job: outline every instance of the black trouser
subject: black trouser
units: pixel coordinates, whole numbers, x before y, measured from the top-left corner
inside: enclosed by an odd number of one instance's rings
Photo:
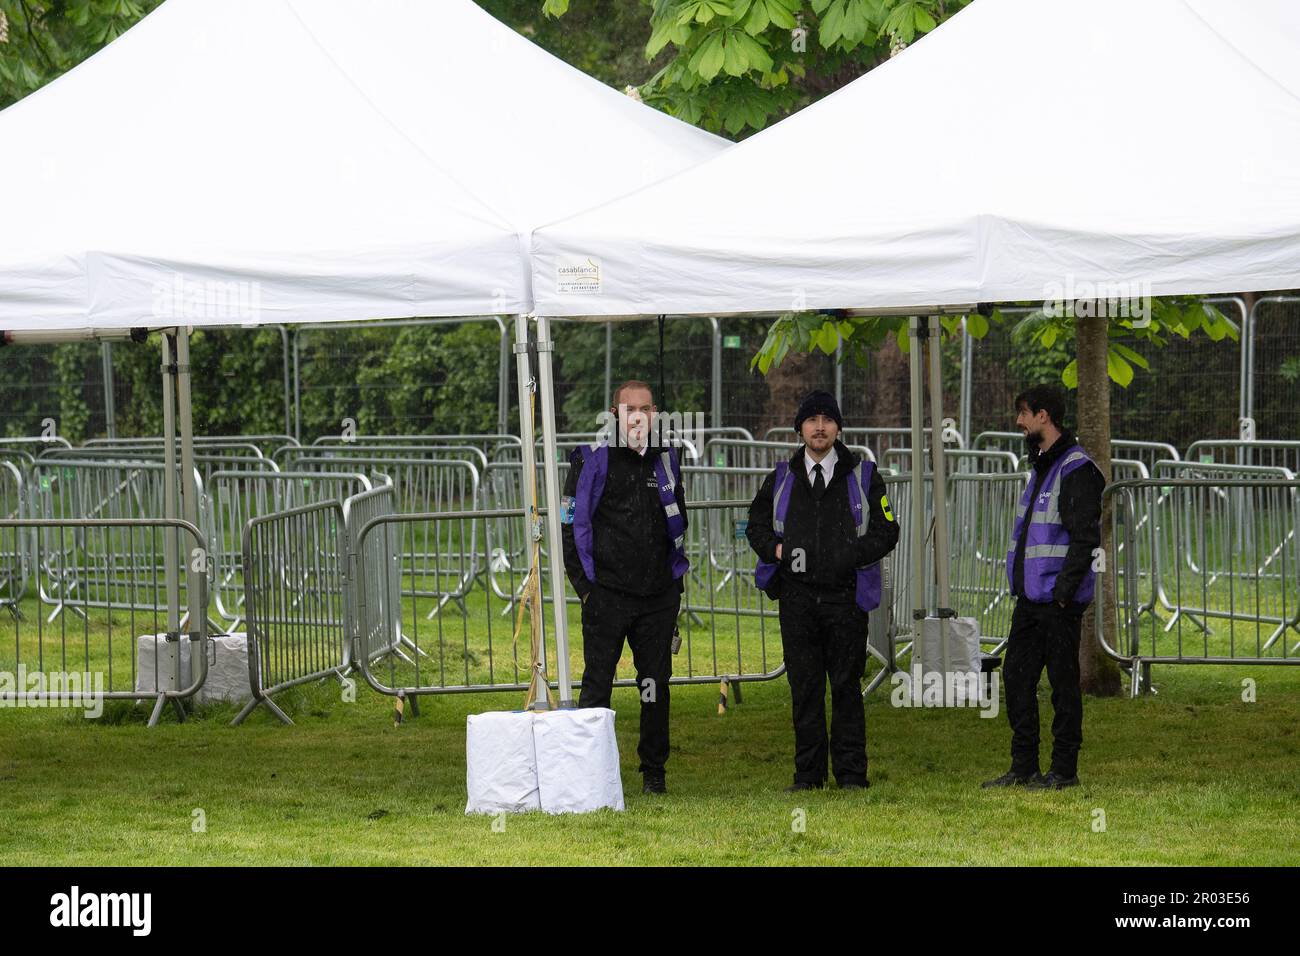
[[[609,707],[616,670],[626,639],[632,650],[638,693],[641,699],[639,754],[641,773],[646,774],[663,774],[669,750],[669,711],[672,665],[671,640],[679,609],[681,594],[675,584],[662,592],[648,597],[635,596],[594,585],[582,609],[584,668],[578,707]]]
[[[860,682],[866,667],[867,615],[853,603],[818,603],[815,595],[785,585],[778,607],[787,676],[791,687],[795,738],[795,781],[820,784],[826,780],[828,751],[825,712],[825,689],[828,678],[831,688],[830,760],[835,778],[840,784],[865,783],[867,770],[864,706]]]
[[[1063,609],[1056,602],[1034,603],[1020,596],[1014,609],[1003,668],[1008,717],[1012,731],[1012,770],[1018,774],[1033,774],[1039,771],[1039,716],[1037,688],[1045,665],[1051,687],[1053,748],[1050,769],[1066,777],[1076,776],[1078,755],[1082,740],[1082,697],[1080,685],[1079,653],[1082,610],[1077,604]]]

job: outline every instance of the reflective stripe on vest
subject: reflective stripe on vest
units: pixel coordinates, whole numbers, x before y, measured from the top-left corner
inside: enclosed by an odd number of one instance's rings
[[[573,532],[581,564],[588,580],[596,582],[593,519],[603,493],[608,473],[609,445],[594,443],[589,446],[579,446],[574,452],[584,462],[575,493]],[[667,449],[654,460],[654,469],[659,500],[665,514],[668,536],[671,543],[670,558],[673,579],[681,578],[690,566],[685,551],[685,521],[675,496],[675,490],[680,478],[680,467],[671,449]]]
[[[1078,468],[1090,466],[1092,462],[1082,448],[1077,445],[1053,464],[1041,482],[1039,491],[1032,501],[1034,475],[1031,471],[1018,506],[1007,557],[1006,569],[1009,582],[1014,589],[1014,566],[1016,553],[1027,512],[1030,523],[1025,539],[1024,564],[1024,596],[1032,602],[1043,603],[1053,600],[1052,592],[1069,550],[1069,534],[1060,520],[1060,490],[1063,479]],[[1095,586],[1095,576],[1090,564],[1073,598],[1075,602],[1086,603],[1092,599]]]

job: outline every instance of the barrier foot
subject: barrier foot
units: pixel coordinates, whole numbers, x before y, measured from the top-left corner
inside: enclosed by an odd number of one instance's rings
[[[1164,633],[1171,633],[1180,617],[1186,617],[1203,633],[1207,635],[1210,634],[1209,626],[1204,623],[1195,615],[1180,609],[1173,614],[1164,628]]]
[[[862,691],[862,696],[864,700],[896,672],[899,670],[896,666],[885,664],[880,671],[876,674]]]
[[[254,698],[249,700],[231,722],[231,726],[239,726],[259,703],[258,699]]]
[[[179,723],[184,723],[187,715],[184,703],[178,698],[172,697],[174,698],[170,698],[173,705],[173,708],[176,712],[177,718]]]
[[[1137,699],[1141,694],[1143,666],[1138,658],[1134,658],[1130,663],[1129,667],[1130,675],[1130,699]]]
[[[260,699],[254,698],[248,701],[232,721],[230,726],[238,726],[260,705],[265,705],[283,724],[292,725],[293,721],[268,697]]]
[[[419,704],[419,699],[418,695],[410,695],[405,699],[409,700],[411,717],[416,718],[420,717],[421,715]]]
[[[147,724],[147,726],[152,727],[157,726],[161,717],[161,713],[167,699],[166,695],[159,695],[156,701]]]
[[[1284,636],[1288,628],[1288,624],[1282,623],[1271,634],[1262,647],[1260,651],[1270,651],[1279,638]]]
[[[409,638],[403,634],[400,638],[399,644],[404,644],[414,652],[418,657],[429,657],[429,653],[421,649]],[[408,657],[408,662],[411,662]]]
[[[269,697],[262,701],[268,709],[285,725],[292,725],[293,721]]]

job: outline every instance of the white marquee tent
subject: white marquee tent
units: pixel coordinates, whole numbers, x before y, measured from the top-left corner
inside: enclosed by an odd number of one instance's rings
[[[0,177],[8,186],[0,216],[0,337],[11,343],[122,336],[132,328],[180,328],[182,335],[164,343],[164,412],[176,398],[183,462],[191,459],[187,326],[527,313],[531,310],[528,245],[532,228],[666,177],[731,145],[631,99],[553,57],[467,0],[168,0],[136,26],[75,69],[0,114]],[[549,351],[537,362],[543,414],[552,420]],[[197,514],[192,488],[181,512],[193,522]],[[568,695],[567,655],[560,651],[560,679]],[[526,338],[525,323],[516,319],[516,339]],[[532,447],[532,425],[526,421],[525,447]]]
[[[0,178],[10,185],[0,222],[0,330],[43,330],[159,325],[179,317],[175,278],[202,287],[245,282],[256,289],[256,307],[191,310],[192,324],[314,322],[345,319],[529,312],[527,237],[535,226],[645,185],[718,152],[727,142],[638,103],[544,52],[467,0],[170,0],[79,67],[0,114]]]
[[[1300,287],[1300,4],[1290,0],[976,0],[910,48],[839,91],[719,155],[652,186],[535,231],[533,239],[533,293],[539,316],[603,318],[660,314],[776,313],[805,309],[838,309],[932,316],[912,326],[915,335],[937,330],[936,312],[963,313],[982,303],[1285,289]],[[912,348],[913,582],[923,577],[921,348]],[[947,613],[944,508],[934,508],[938,615]],[[938,349],[931,349],[932,420],[940,421]],[[942,443],[935,443],[935,501],[944,501]]]
[[[1133,283],[1155,295],[1300,287],[1300,6],[1289,0],[978,0],[912,47],[836,93],[728,151],[663,182],[536,231],[533,287],[538,312],[554,316],[788,311],[793,307],[901,310],[999,301],[1040,300],[1065,282]],[[557,270],[589,261],[599,266],[599,284],[557,281]]]

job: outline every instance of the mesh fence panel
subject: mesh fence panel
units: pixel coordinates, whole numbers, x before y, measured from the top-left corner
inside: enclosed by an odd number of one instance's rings
[[[1254,370],[1254,414],[1257,437],[1267,439],[1300,439],[1300,404],[1296,400],[1297,388],[1300,384],[1300,301],[1262,301],[1256,311]]]

